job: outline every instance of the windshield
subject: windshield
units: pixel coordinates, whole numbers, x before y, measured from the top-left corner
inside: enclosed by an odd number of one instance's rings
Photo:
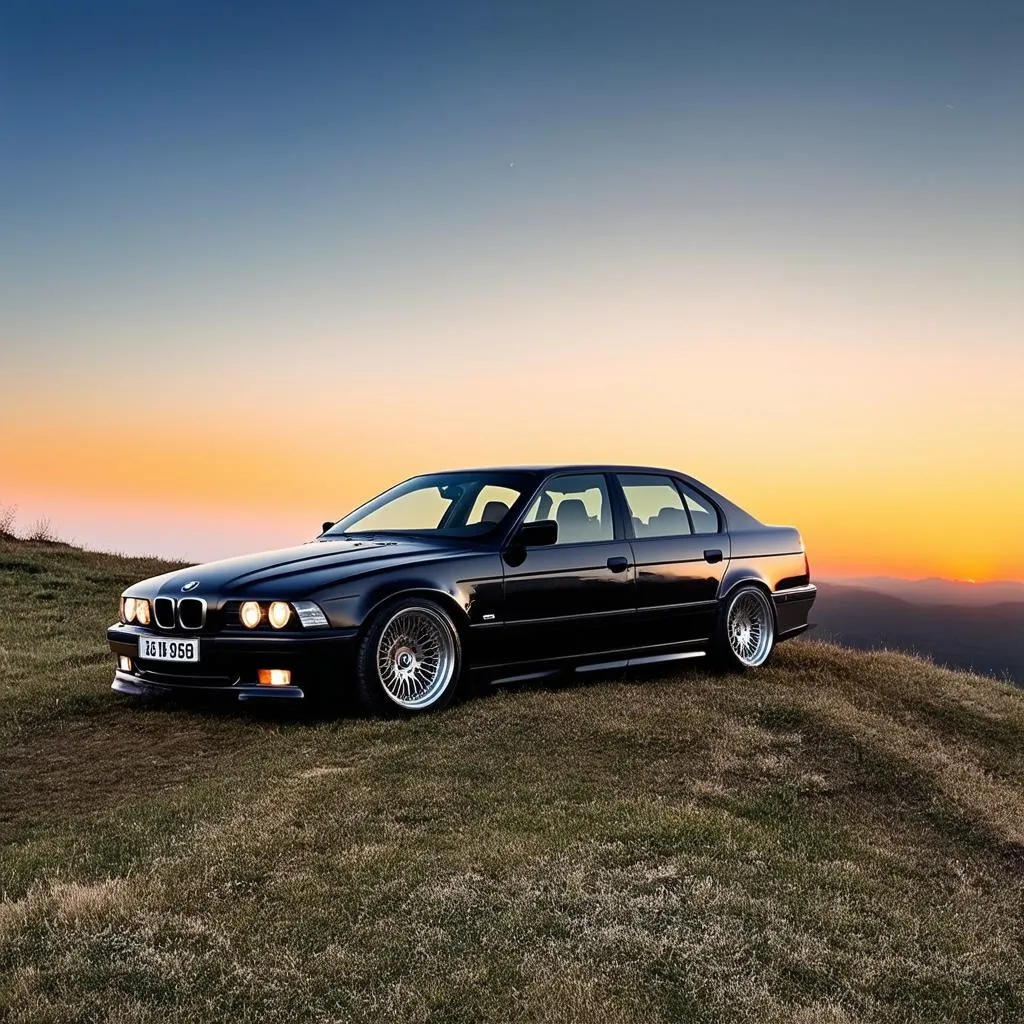
[[[364,533],[408,533],[470,538],[486,536],[498,528],[514,510],[518,514],[519,508],[533,490],[535,482],[528,474],[486,471],[438,474],[413,478],[395,486],[336,523],[324,536]]]

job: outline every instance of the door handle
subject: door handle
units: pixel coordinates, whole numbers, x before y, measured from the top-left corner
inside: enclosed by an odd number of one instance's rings
[[[713,564],[722,561],[723,553],[721,549],[708,549],[704,551],[704,558],[708,563]]]
[[[607,565],[610,570],[615,573],[619,573],[624,571],[628,568],[629,562],[628,558],[624,556],[617,556],[608,558]]]

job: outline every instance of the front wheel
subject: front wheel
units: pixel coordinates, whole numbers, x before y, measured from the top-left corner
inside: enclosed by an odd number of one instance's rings
[[[739,588],[729,596],[720,612],[716,637],[716,652],[719,662],[726,667],[740,671],[761,666],[767,661],[773,651],[775,638],[775,623],[773,609],[767,595],[759,587],[748,585]]]
[[[375,615],[359,647],[356,669],[357,690],[364,706],[372,714],[384,716],[420,713],[442,708],[451,703],[456,691],[461,668],[461,646],[457,630],[446,612],[430,600],[410,598],[388,604]]]

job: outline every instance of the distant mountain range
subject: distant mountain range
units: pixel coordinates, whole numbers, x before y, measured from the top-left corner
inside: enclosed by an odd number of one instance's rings
[[[996,604],[1024,602],[1024,582],[1002,581],[976,583],[966,580],[952,580],[935,577],[913,580],[884,577],[865,577],[861,578],[839,578],[825,582],[876,592],[920,604],[944,604],[973,607]]]
[[[990,675],[1024,686],[1024,584],[1013,582],[981,583],[935,579],[912,581],[884,578],[874,578],[840,582],[818,581],[819,594],[810,618],[817,625],[812,638],[832,640],[859,649],[891,648],[929,656],[938,663]]]

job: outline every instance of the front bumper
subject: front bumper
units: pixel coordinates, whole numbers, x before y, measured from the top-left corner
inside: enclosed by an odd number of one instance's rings
[[[304,699],[310,690],[340,686],[348,675],[357,634],[356,630],[321,630],[273,635],[260,632],[252,635],[190,635],[173,631],[161,631],[134,625],[117,624],[107,629],[108,644],[113,655],[131,658],[131,671],[117,668],[112,686],[115,691],[130,694],[201,694],[220,695],[244,701],[255,699]],[[138,657],[140,637],[198,640],[200,647],[198,663],[147,661]],[[292,686],[258,685],[257,670],[287,668],[292,673]]]
[[[234,696],[240,701],[255,699],[304,699],[305,691],[297,686],[257,686],[238,684],[227,687],[195,686],[180,683],[172,685],[153,681],[135,674],[117,670],[111,688],[117,692],[130,695],[160,695],[185,694],[204,695],[208,694]]]

